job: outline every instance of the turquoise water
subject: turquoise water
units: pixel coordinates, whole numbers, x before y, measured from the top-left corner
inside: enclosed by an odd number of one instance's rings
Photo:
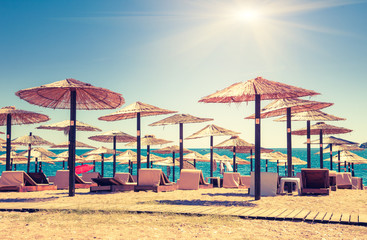
[[[48,176],[54,176],[57,170],[62,169],[62,162],[56,162],[55,165],[46,163],[43,163],[42,171]],[[359,164],[355,166],[355,176],[363,178],[365,186],[367,183],[367,164]],[[195,167],[203,171],[204,177],[210,176],[210,164],[206,162],[197,162]],[[306,161],[307,159],[307,154],[306,149],[296,148],[292,150],[292,155]],[[319,149],[311,149],[311,156],[312,160],[311,163],[312,167],[318,168],[320,166],[319,155],[313,154],[319,151]],[[112,177],[112,173],[113,167],[112,162],[105,162],[104,169],[104,177]],[[243,175],[250,175],[250,165],[238,165],[238,171]],[[231,151],[215,149],[214,151],[220,155],[226,155],[232,158],[233,155]],[[277,172],[276,163],[270,162],[268,164],[268,172]],[[121,165],[117,164],[117,172],[128,172],[128,168],[127,165]],[[201,154],[205,154],[209,152],[209,149],[199,148],[201,149],[190,149],[200,153]],[[362,157],[367,158],[367,150],[355,152],[355,153]],[[307,165],[295,165],[295,173],[300,172],[301,168],[305,168]],[[17,164],[17,170],[22,170],[26,171],[26,164]],[[175,179],[179,179],[179,167],[176,166],[175,171]],[[245,158],[250,155],[238,153],[237,156],[243,159],[250,160]],[[285,175],[284,166],[279,168],[279,173],[281,176]],[[261,160],[261,171],[265,171],[265,160]],[[101,165],[98,161],[96,164],[96,171],[101,172]],[[76,150],[76,154],[80,155],[90,150]],[[273,150],[284,153],[288,151],[284,148],[279,148]],[[167,174],[167,167],[163,166],[154,166],[154,168],[161,168]],[[214,176],[220,177],[219,168],[219,161],[218,164],[217,172],[214,172]],[[329,168],[330,165],[329,161],[324,161],[324,168]],[[163,157],[172,156],[172,154],[155,154]],[[0,172],[5,171],[5,165],[0,165]],[[51,150],[57,154],[66,150]],[[34,170],[34,163],[31,163],[30,169],[32,173]],[[325,152],[324,159],[329,158],[330,154]],[[146,150],[142,148],[142,155],[146,156]],[[337,164],[333,163],[333,170],[337,170]],[[136,165],[134,165],[133,174],[136,174]],[[172,181],[172,169],[169,179]],[[142,167],[146,167],[146,164],[142,163]],[[119,151],[124,151],[127,149],[122,149]],[[175,157],[179,157],[178,153]],[[343,166],[341,171],[344,171]],[[131,150],[135,151],[137,150],[133,149]],[[107,158],[110,155],[106,155]]]

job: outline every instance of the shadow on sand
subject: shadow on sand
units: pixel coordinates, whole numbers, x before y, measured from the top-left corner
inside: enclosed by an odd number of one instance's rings
[[[195,206],[233,206],[250,207],[254,207],[257,205],[253,203],[250,203],[254,200],[244,201],[216,201],[218,200],[213,201],[193,200],[158,200],[157,203],[161,204],[176,205]]]

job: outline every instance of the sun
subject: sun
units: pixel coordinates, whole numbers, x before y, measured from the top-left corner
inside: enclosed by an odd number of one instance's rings
[[[252,9],[248,9],[240,11],[239,11],[235,13],[235,18],[240,21],[249,22],[254,22],[259,20],[261,16],[260,12],[256,10]]]

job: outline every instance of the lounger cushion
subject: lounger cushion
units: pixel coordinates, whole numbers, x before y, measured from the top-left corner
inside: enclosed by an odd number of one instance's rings
[[[85,172],[87,173],[82,173],[82,177],[81,178],[86,182],[91,182],[93,181],[92,178],[101,178],[101,176],[99,172]]]
[[[138,182],[140,186],[156,186],[160,185],[161,180],[162,170],[160,169],[151,169],[141,168],[143,169],[139,169],[139,177]]]
[[[124,183],[131,183],[135,182],[131,174],[129,173],[115,173],[115,174],[114,178],[119,180],[120,181]]]
[[[238,188],[240,184],[240,173],[234,172],[224,172],[223,175],[223,188]]]
[[[28,174],[23,171],[4,171],[1,176],[2,176],[0,180],[0,187],[1,185],[8,186],[15,186],[19,187],[28,186],[37,186],[37,184]]]
[[[336,174],[336,184],[338,188],[352,188],[352,177],[350,172],[341,172]]]
[[[278,180],[278,175],[277,173],[267,172],[261,172],[260,178],[261,190],[261,196],[274,196],[277,194]],[[255,192],[255,173],[253,172],[251,172],[251,178],[250,191],[250,195],[254,196]]]
[[[200,180],[200,176],[201,170],[183,169],[182,168],[180,175],[180,179],[177,180],[178,188],[180,190],[198,190],[199,188]]]

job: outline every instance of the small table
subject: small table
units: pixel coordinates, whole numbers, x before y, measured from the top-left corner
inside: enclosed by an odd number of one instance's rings
[[[205,181],[213,184],[213,187],[217,187],[220,188],[221,186],[221,181],[220,177],[206,177]]]
[[[301,195],[300,180],[299,178],[286,178],[282,177],[280,180],[280,193],[284,193],[284,185],[286,182],[289,183],[294,183],[296,184],[296,188],[298,191],[298,195]]]

